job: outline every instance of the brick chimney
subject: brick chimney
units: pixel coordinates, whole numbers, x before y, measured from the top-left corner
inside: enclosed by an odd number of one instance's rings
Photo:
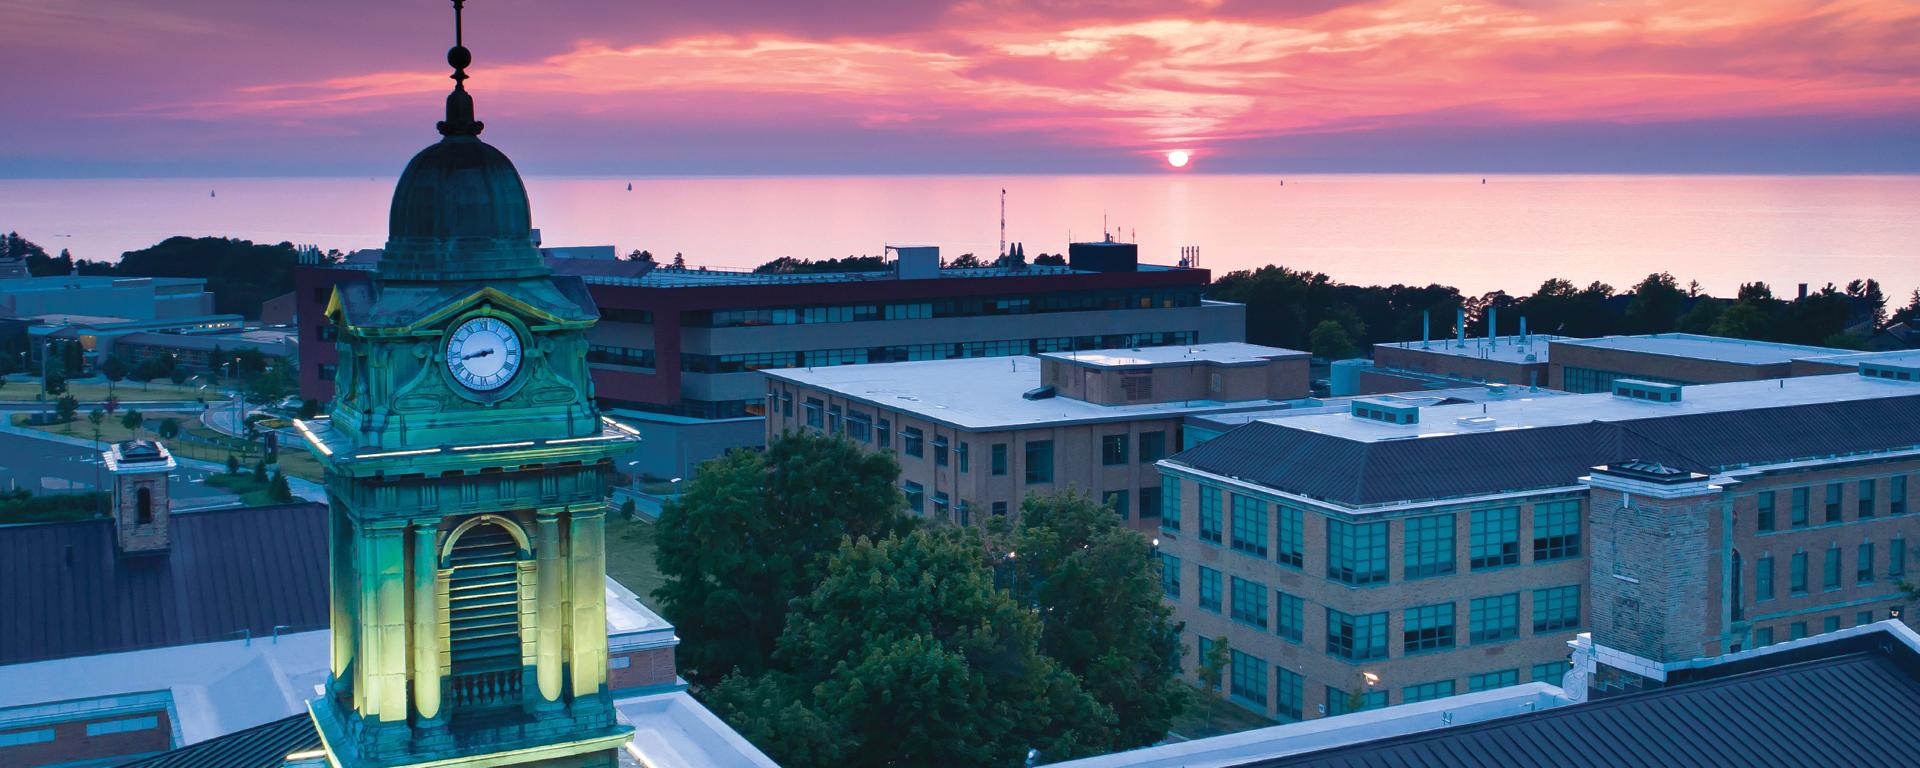
[[[157,441],[136,440],[117,443],[103,453],[103,464],[113,478],[112,499],[118,548],[123,556],[166,552],[170,546],[170,497],[168,491],[168,476],[178,466],[169,451]]]

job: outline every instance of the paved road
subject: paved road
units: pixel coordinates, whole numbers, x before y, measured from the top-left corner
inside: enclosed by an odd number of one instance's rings
[[[23,487],[35,493],[59,493],[85,491],[110,481],[100,466],[98,453],[90,448],[11,433],[0,433],[0,487],[10,490]],[[237,503],[237,496],[203,484],[209,470],[182,467],[175,472],[170,488],[175,509],[181,511]]]

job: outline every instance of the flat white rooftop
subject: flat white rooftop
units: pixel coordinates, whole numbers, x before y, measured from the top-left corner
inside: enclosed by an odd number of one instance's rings
[[[1567,395],[1564,391],[1520,386],[1510,386],[1498,390],[1488,387],[1463,387],[1370,395],[1304,399],[1286,403],[1284,408],[1214,414],[1200,414],[1196,417],[1217,425],[1237,425],[1274,419],[1289,419],[1307,415],[1350,413],[1353,400],[1368,400],[1424,408],[1448,404],[1495,402],[1525,398],[1546,398]]]
[[[1660,403],[1615,396],[1609,393],[1555,395],[1523,391],[1505,399],[1421,408],[1418,424],[1391,424],[1344,414],[1305,415],[1263,420],[1287,427],[1363,442],[1444,436],[1479,431],[1457,423],[1463,417],[1491,417],[1495,431],[1560,426],[1597,421],[1615,421],[1845,401],[1920,395],[1920,383],[1871,379],[1852,373],[1684,386],[1680,402]]]
[[[1227,366],[1262,364],[1273,359],[1309,356],[1307,352],[1240,342],[1220,342],[1200,345],[1151,347],[1132,349],[1115,349],[1069,352],[1044,353],[1038,357],[1095,367],[1154,367],[1201,363]]]
[[[1798,361],[1816,362],[1836,365],[1857,366],[1863,363],[1902,366],[1920,366],[1920,349],[1873,352],[1855,352],[1840,354],[1809,356],[1794,358]]]
[[[1589,339],[1563,339],[1555,343],[1678,358],[1702,360],[1744,365],[1785,364],[1796,358],[1820,355],[1848,354],[1850,350],[1682,333],[1666,333],[1634,336],[1611,336]]]
[[[1375,344],[1375,349],[1388,348],[1440,355],[1512,363],[1548,363],[1550,342],[1570,340],[1566,337],[1543,334],[1530,334],[1524,340],[1518,335],[1500,336],[1491,341],[1484,337],[1469,337],[1463,345],[1452,338],[1434,339],[1428,342],[1412,341]]]
[[[1022,394],[1040,386],[1040,360],[1032,355],[768,370],[763,372],[772,378],[831,392],[869,405],[909,413],[958,428],[978,431],[1021,428],[1044,424],[1089,423],[1179,416],[1197,413],[1281,407],[1283,403],[1273,400],[1231,401],[1199,400],[1115,406],[1100,405],[1061,396],[1035,400],[1025,399]]]

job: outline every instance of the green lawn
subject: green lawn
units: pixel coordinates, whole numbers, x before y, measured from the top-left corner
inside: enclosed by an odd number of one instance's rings
[[[252,475],[250,468],[243,468],[242,472],[234,475],[218,474],[209,475],[206,480],[207,485],[219,488],[238,495],[244,506],[265,506],[277,503],[270,499],[268,489],[269,483],[256,480]]]
[[[1190,709],[1175,720],[1170,730],[1184,739],[1196,739],[1244,731],[1276,725],[1277,721],[1265,718],[1219,696],[1195,689]]]
[[[655,524],[644,520],[634,521],[626,519],[616,511],[607,515],[607,574],[635,593],[650,607],[657,605],[651,593],[665,582],[656,562]]]
[[[216,443],[211,445],[183,440],[165,441],[169,449],[181,457],[209,461],[223,465],[228,455],[234,455],[249,469],[260,456],[260,444],[229,437],[213,431],[199,422],[197,412],[143,412],[148,421],[138,436],[145,439],[157,439],[154,429],[167,417],[179,419],[182,431]],[[281,442],[280,469],[289,476],[319,482],[323,480],[323,469],[311,454],[304,440],[289,437]],[[70,423],[51,425],[24,424],[27,414],[16,414],[13,418],[15,425],[57,434],[93,439],[95,434],[84,410]],[[99,438],[103,445],[130,439],[135,436],[119,423],[123,410],[108,416],[101,425]]]
[[[111,387],[111,392],[123,400],[190,400],[201,397],[211,400],[227,399],[227,395],[212,388],[200,390],[197,385],[177,386],[168,381],[156,381],[145,384],[129,381],[123,381]],[[40,382],[38,378],[22,380],[16,377],[7,377],[4,386],[0,386],[0,402],[35,402],[40,392]],[[109,387],[104,380],[68,381],[68,393],[83,402],[102,401],[109,395]],[[48,400],[59,399],[56,395]]]

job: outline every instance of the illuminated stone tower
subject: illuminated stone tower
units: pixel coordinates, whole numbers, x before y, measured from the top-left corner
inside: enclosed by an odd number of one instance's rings
[[[629,730],[617,723],[606,683],[604,517],[614,455],[630,447],[632,433],[602,419],[592,400],[584,334],[598,315],[580,281],[551,275],[534,245],[526,191],[511,161],[483,141],[464,82],[471,54],[459,42],[460,0],[455,0],[456,44],[447,58],[456,71],[439,142],[416,154],[401,176],[392,200],[389,241],[374,281],[339,287],[326,310],[341,350],[331,419],[298,423],[324,466],[331,510],[331,668],[326,693],[309,707],[336,766],[610,766]]]

